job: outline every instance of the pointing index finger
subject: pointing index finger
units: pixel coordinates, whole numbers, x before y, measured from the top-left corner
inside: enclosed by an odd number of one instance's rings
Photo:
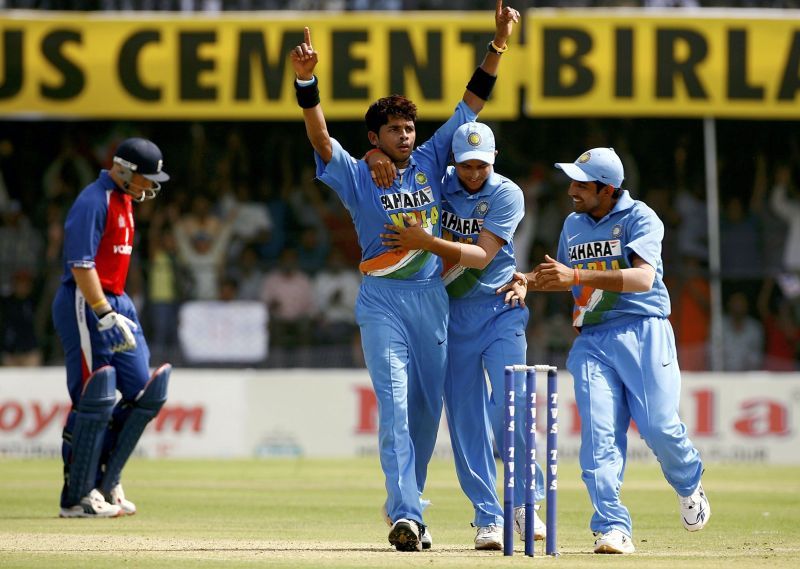
[[[497,0],[496,5],[496,15],[499,16],[502,14],[503,8],[503,4],[502,0]]]
[[[311,47],[312,43],[311,42],[311,35],[310,28],[306,26],[305,28],[304,26],[304,42],[307,46]]]

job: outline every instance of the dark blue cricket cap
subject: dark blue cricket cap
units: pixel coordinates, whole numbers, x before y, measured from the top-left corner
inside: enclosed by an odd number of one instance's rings
[[[140,138],[129,138],[120,143],[114,155],[113,161],[153,181],[161,182],[169,180],[169,175],[162,170],[163,164],[163,157],[161,151],[156,144],[146,139]]]

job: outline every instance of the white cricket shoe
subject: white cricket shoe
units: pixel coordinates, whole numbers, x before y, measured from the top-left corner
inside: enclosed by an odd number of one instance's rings
[[[501,550],[503,546],[503,529],[494,524],[491,524],[487,526],[478,527],[475,539],[475,550]]]
[[[691,532],[702,530],[707,523],[711,515],[711,511],[710,504],[703,490],[702,484],[698,484],[698,486],[690,496],[686,497],[678,496],[680,506],[682,521],[685,529]]]
[[[126,498],[121,484],[118,484],[112,488],[108,495],[103,495],[108,503],[118,505],[122,511],[122,515],[132,515],[136,513],[136,505]]]
[[[635,552],[635,548],[630,537],[618,529],[613,529],[604,534],[600,533],[596,534],[594,553],[607,554],[631,554]]]
[[[431,549],[432,545],[432,536],[428,526],[423,525],[424,530],[420,538],[420,542],[423,549]],[[386,524],[391,527],[393,524],[391,519],[387,511],[386,505],[384,504],[381,509],[381,514]]]
[[[525,523],[526,519],[525,506],[515,507],[514,516],[514,522],[515,530],[520,536],[521,541],[525,541]],[[536,512],[540,506],[536,505],[534,508],[534,540],[537,541],[545,540],[547,531],[546,524],[541,520]]]
[[[82,498],[78,504],[67,508],[61,507],[59,516],[63,518],[107,518],[116,517],[122,515],[122,509],[117,505],[106,502],[103,496],[97,489],[93,489],[90,493]]]
[[[422,551],[422,546],[419,534],[424,533],[424,526],[414,520],[410,520],[402,518],[393,523],[388,537],[389,543],[399,551]]]
[[[432,536],[429,529],[428,525],[423,525],[423,530],[422,534],[420,538],[420,542],[423,550],[431,549],[432,545]]]

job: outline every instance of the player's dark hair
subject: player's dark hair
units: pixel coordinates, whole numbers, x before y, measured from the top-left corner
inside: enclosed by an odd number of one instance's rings
[[[380,127],[388,123],[390,117],[395,117],[416,122],[417,114],[417,109],[414,103],[402,95],[392,95],[377,100],[370,106],[365,115],[365,119],[368,130],[377,134],[379,131]]]
[[[610,184],[599,180],[595,180],[594,183],[596,186],[596,192],[597,194],[606,186]],[[612,199],[618,199],[621,193],[621,188],[614,188],[614,192],[612,194]]]

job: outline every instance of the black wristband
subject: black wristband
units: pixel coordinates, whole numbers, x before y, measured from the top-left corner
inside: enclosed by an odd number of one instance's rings
[[[480,67],[478,67],[473,74],[467,86],[467,89],[480,98],[484,100],[488,100],[495,84],[497,77],[489,74]]]
[[[320,104],[320,100],[318,86],[318,81],[315,75],[311,85],[302,86],[298,84],[296,79],[294,83],[298,105],[305,109],[312,108]]]

